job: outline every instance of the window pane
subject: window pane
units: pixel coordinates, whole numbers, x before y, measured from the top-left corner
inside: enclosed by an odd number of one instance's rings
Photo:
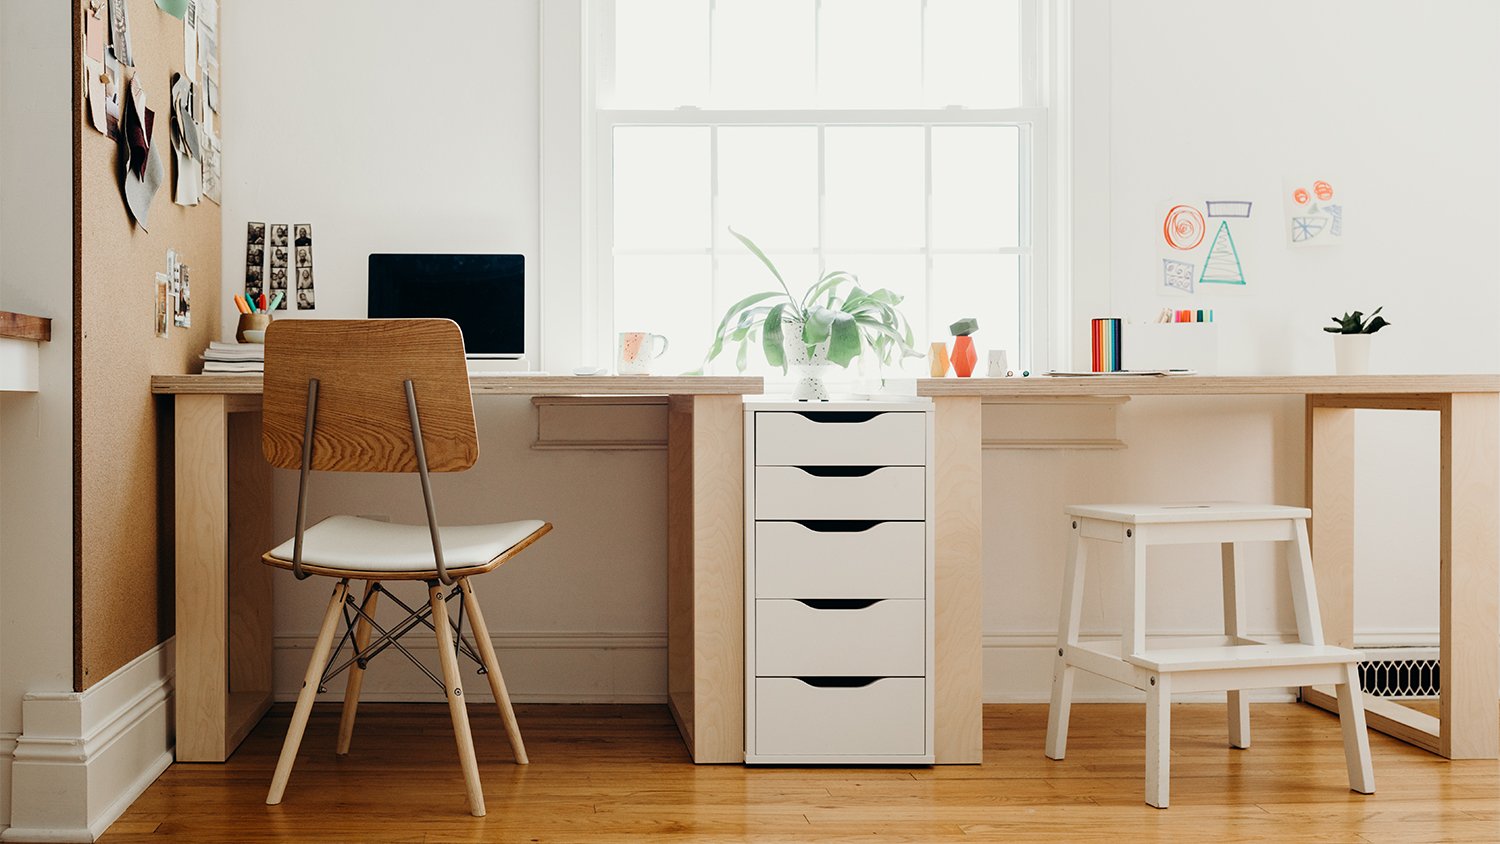
[[[616,257],[614,263],[614,335],[607,356],[607,364],[613,369],[618,356],[617,334],[626,331],[644,331],[665,335],[669,347],[653,364],[652,371],[657,374],[677,374],[697,368],[706,351],[712,335],[710,258],[706,255],[625,255]]]
[[[722,226],[718,237],[719,249],[741,251],[741,245],[728,235],[728,227],[748,237],[764,250],[816,247],[818,238],[817,181],[817,130],[812,127],[726,127],[719,130],[718,159],[719,219]]]
[[[823,105],[833,107],[903,107],[919,104],[921,97],[921,5],[919,0],[822,0],[819,27],[819,99]]]
[[[920,127],[831,127],[825,130],[825,200],[826,248],[849,250],[922,247],[925,239],[924,158],[924,133]]]
[[[932,131],[932,238],[933,248],[978,248],[1013,247],[1019,243],[1019,130],[1011,127],[935,127]]]
[[[1019,259],[1013,255],[939,255],[933,257],[932,296],[929,305],[929,341],[952,340],[948,325],[964,317],[978,318],[980,329],[973,337],[981,362],[975,371],[984,372],[988,349],[1006,349],[1013,369],[1020,369],[1020,314]]]
[[[935,107],[954,105],[998,108],[1021,107],[1021,53],[1019,0],[927,0],[927,15],[924,29],[926,42],[925,105]]]
[[[815,19],[815,0],[716,0],[713,27],[713,104],[723,107],[793,108],[810,105],[814,97],[815,77],[814,23]]]
[[[706,99],[709,75],[708,3],[703,0],[615,0],[614,98],[606,107],[674,107],[687,104],[700,104]]]
[[[710,232],[710,195],[709,130],[705,127],[620,127],[614,131],[614,243],[619,249],[665,248],[708,248]]]

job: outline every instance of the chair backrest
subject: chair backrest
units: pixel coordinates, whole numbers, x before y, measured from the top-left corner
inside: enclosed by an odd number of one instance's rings
[[[309,380],[319,379],[311,464],[314,470],[394,473],[419,471],[404,384],[412,380],[428,468],[435,473],[470,469],[478,457],[478,441],[461,331],[454,321],[443,319],[339,320],[286,320],[275,321],[267,328],[263,404],[263,450],[267,461],[278,468],[301,469]]]

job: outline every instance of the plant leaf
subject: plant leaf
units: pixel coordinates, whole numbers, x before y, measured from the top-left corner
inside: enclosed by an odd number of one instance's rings
[[[829,338],[832,324],[842,312],[816,305],[807,310],[803,331],[803,339],[810,346],[818,344]]]
[[[841,311],[833,312],[828,359],[839,366],[847,366],[850,361],[860,353],[861,337],[857,322],[852,315]]]
[[[762,337],[764,353],[769,364],[780,368],[785,375],[787,370],[784,347],[784,313],[788,307],[788,303],[779,303],[771,307],[764,321],[764,329]]]
[[[1366,326],[1363,333],[1372,334],[1382,328],[1391,324],[1384,317],[1378,316],[1374,316]]]
[[[730,228],[730,233],[735,237],[766,266],[781,285],[787,298],[794,302],[798,301],[792,295],[785,281],[773,263],[753,241]]]

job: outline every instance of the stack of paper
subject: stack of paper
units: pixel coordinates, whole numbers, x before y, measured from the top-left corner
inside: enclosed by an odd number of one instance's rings
[[[204,361],[203,373],[262,373],[264,369],[264,345],[256,343],[245,343],[212,341],[201,356]]]

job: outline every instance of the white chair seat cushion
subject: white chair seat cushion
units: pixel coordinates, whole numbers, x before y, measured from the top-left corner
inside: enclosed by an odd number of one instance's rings
[[[329,518],[305,529],[302,562],[306,565],[365,572],[407,572],[436,570],[428,525],[397,524],[341,514]],[[453,569],[481,566],[501,555],[544,526],[542,520],[526,520],[494,524],[439,527],[445,567]],[[270,552],[270,556],[289,562],[293,559],[294,539],[288,539]]]

